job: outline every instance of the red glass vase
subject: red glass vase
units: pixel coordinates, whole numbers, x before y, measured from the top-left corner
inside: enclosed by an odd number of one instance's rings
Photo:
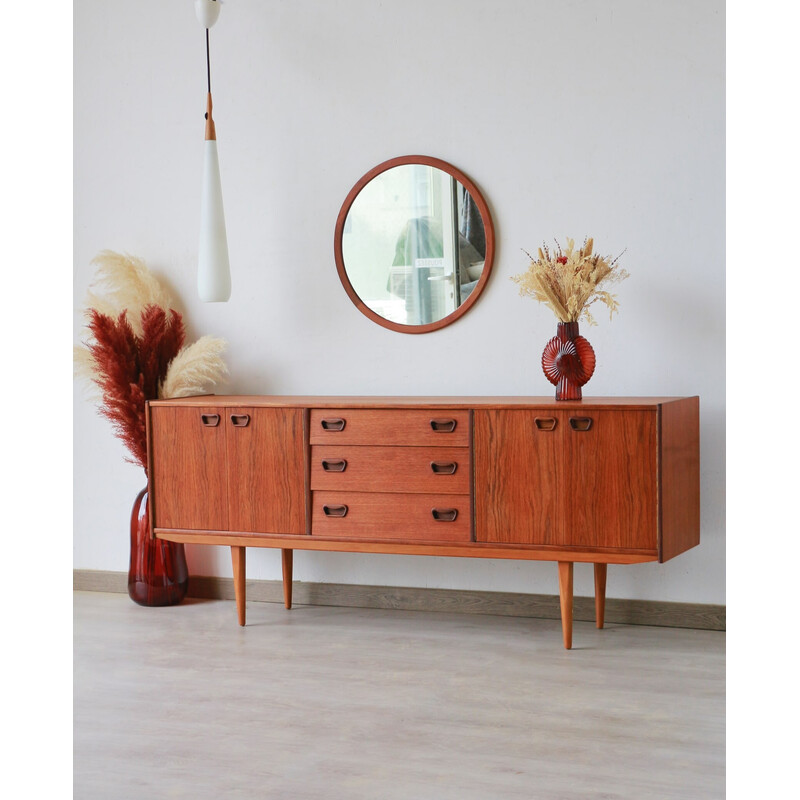
[[[579,400],[583,397],[581,387],[586,384],[594,372],[596,359],[592,346],[579,332],[578,322],[559,322],[557,328],[557,334],[546,344],[542,357],[542,368],[547,379],[556,386],[555,400]]]
[[[180,603],[186,595],[188,587],[188,571],[183,544],[150,538],[147,487],[136,496],[131,515],[131,541],[130,562],[128,578],[128,592],[131,599],[138,604],[144,606],[166,606]]]

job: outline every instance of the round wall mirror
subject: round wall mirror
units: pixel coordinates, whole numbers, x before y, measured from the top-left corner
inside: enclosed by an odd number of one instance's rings
[[[347,196],[337,220],[335,235],[335,256],[338,273],[348,295],[363,314],[384,327],[404,333],[423,333],[439,329],[455,321],[473,305],[484,288],[491,272],[494,252],[494,231],[487,205],[477,188],[465,175],[448,163],[427,156],[404,156],[381,163],[361,178]]]

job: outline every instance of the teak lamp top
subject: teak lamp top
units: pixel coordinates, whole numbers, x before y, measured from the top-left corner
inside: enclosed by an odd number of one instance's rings
[[[207,108],[205,116],[206,117],[205,136],[205,141],[215,141],[216,137],[215,126],[212,115],[212,96],[210,90],[207,94]]]

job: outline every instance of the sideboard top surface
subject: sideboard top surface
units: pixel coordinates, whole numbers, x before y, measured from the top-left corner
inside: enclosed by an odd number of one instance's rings
[[[661,405],[686,399],[681,397],[587,397],[578,401],[555,401],[552,396],[297,396],[261,395],[200,395],[191,397],[154,400],[149,401],[150,405],[213,406],[290,407],[315,408],[407,408],[491,409],[528,408],[559,408],[563,409],[590,408],[655,408]]]

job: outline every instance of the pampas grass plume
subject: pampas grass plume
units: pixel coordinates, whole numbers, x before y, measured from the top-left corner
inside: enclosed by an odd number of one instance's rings
[[[165,288],[149,270],[142,259],[108,250],[103,250],[92,261],[97,267],[95,279],[87,295],[86,307],[116,319],[122,311],[127,311],[127,316],[136,336],[142,336],[141,318],[143,309],[152,304],[166,310],[174,306],[173,300]]]
[[[95,361],[91,353],[86,346],[73,346],[73,367],[74,377],[81,379],[88,385],[93,385],[97,373],[97,369]]]
[[[146,468],[146,401],[158,397],[182,397],[208,393],[229,372],[221,356],[227,344],[223,340],[207,336],[184,348],[185,328],[182,315],[173,308],[173,301],[168,291],[149,270],[142,259],[106,250],[99,253],[92,263],[98,268],[87,296],[82,345],[73,348],[75,377],[83,379],[100,394],[91,398],[99,402],[99,412],[112,423],[115,432],[127,447],[134,463]]]
[[[209,336],[203,336],[195,342],[183,348],[169,364],[165,377],[159,389],[158,397],[165,398],[185,397],[212,393],[212,388],[222,381],[228,373],[227,367],[221,356],[227,345],[225,340]]]

